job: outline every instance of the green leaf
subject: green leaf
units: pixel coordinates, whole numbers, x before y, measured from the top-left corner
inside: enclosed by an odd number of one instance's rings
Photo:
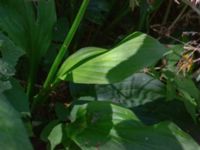
[[[0,3],[0,29],[6,33],[7,33],[9,37],[15,44],[19,46],[28,53],[29,57],[33,58],[35,55],[34,59],[40,59],[46,52],[51,40],[52,29],[54,24],[56,20],[56,16],[55,9],[54,0],[42,0],[38,1],[38,4],[33,7],[33,2],[28,0],[1,0]]]
[[[184,49],[183,46],[184,45],[170,45],[169,51],[166,53],[166,62],[167,60],[166,68],[174,72],[178,71],[177,70],[176,63],[177,65],[177,63],[180,59]]]
[[[56,146],[62,142],[62,138],[63,134],[62,124],[59,124],[59,121],[55,120],[51,122],[45,127],[46,128],[42,131],[41,138],[41,139],[45,141],[49,141],[50,145],[49,145],[51,150],[53,150]]]
[[[48,139],[50,142],[51,146],[51,150],[54,150],[55,147],[62,142],[62,135],[63,131],[62,128],[62,124],[57,124],[59,125],[55,126],[48,137]]]
[[[53,27],[56,21],[55,0],[41,0],[37,1],[27,0],[0,0],[0,30],[8,36],[15,44],[21,48],[26,52],[29,59],[29,73],[27,90],[28,96],[32,95],[34,82],[36,81],[36,76],[39,66],[39,64],[42,58],[46,53],[51,42],[52,36]]]
[[[108,50],[100,48],[92,47],[88,47],[86,48],[80,49],[80,50],[68,58],[63,64],[59,70],[57,75],[57,79],[59,79],[59,78],[63,80],[65,79],[67,74],[72,70],[88,60],[89,59],[96,57],[101,54],[102,54]]]
[[[10,82],[11,81],[1,81],[0,79],[0,94],[3,94],[1,93],[12,88],[12,86]]]
[[[91,100],[106,101],[110,101],[121,104],[122,105],[130,108],[136,106],[142,105],[160,99],[165,99],[166,95],[166,86],[160,81],[151,76],[144,73],[136,73],[121,82],[120,82],[113,84],[101,85],[79,84],[70,83],[70,90],[71,94],[75,100],[89,100],[89,96]]]
[[[178,76],[175,80],[175,82],[178,88],[178,90],[182,90],[188,93],[189,95],[200,103],[200,99],[199,101],[200,95],[199,90],[194,83],[193,80],[185,77],[184,78],[182,77],[183,78],[179,77],[178,79]]]
[[[37,22],[35,22],[35,31],[32,31],[36,33],[34,34],[33,32],[34,37],[33,38],[32,44],[35,44],[36,47],[34,48],[38,48],[38,52],[40,57],[44,56],[44,55],[48,49],[49,46],[52,38],[52,35],[53,27],[56,21],[55,0],[41,0],[39,1],[38,2],[38,9]]]
[[[0,51],[2,55],[2,60],[8,63],[9,65],[16,66],[18,60],[21,56],[25,54],[25,53],[22,49],[18,47],[7,37],[0,33],[0,41],[2,41],[0,47]]]
[[[172,100],[176,99],[176,93],[177,95],[176,91],[176,88],[172,81],[168,80],[167,79],[166,86],[166,99],[168,100]]]
[[[181,96],[179,99],[183,101],[187,110],[190,114],[192,117],[194,121],[196,121],[196,117],[197,117],[196,111],[198,107],[198,106],[200,103],[199,98],[200,100],[200,94],[198,89],[194,83],[193,80],[185,77],[184,78],[179,77],[178,79],[178,76],[175,80],[175,83],[177,87],[177,89],[180,93],[180,97]]]
[[[19,58],[23,55],[24,55],[24,51],[20,48],[15,45],[9,38],[0,33],[0,55],[1,53],[0,62],[0,80],[4,80],[4,81],[9,79],[9,77],[13,76],[15,73],[15,67]]]
[[[83,105],[79,105],[79,110],[75,109],[75,113],[72,114],[75,116],[75,120],[68,128],[68,135],[81,149],[86,150],[91,150],[96,149],[105,150],[109,149],[120,150],[133,150],[131,149],[141,150],[199,150],[200,148],[198,144],[187,134],[185,133],[174,124],[173,123],[165,122],[151,126],[147,126],[143,125],[133,113],[129,110],[113,104],[106,102],[93,102]]]
[[[9,78],[15,74],[15,68],[14,68],[16,65],[18,60],[21,56],[25,54],[25,53],[22,49],[18,47],[7,37],[0,32],[0,57],[1,55],[0,60],[0,80],[8,80]]]
[[[10,39],[14,41],[15,43],[16,44],[20,46],[24,49],[26,49],[28,46],[29,42],[27,37],[30,37],[30,34],[29,36],[27,35],[31,33],[26,32],[26,28],[27,29],[31,27],[29,25],[33,24],[34,16],[32,7],[30,1],[29,2],[26,0],[14,0],[16,1],[8,0],[1,0],[0,3],[0,26],[1,30],[7,33]],[[26,40],[26,44],[25,42]]]
[[[13,76],[15,73],[15,68],[11,65],[4,61],[0,58],[0,80],[4,80],[4,81],[8,79],[9,79],[9,77]]]
[[[30,112],[29,105],[29,101],[27,95],[26,95],[24,90],[21,86],[18,81],[13,78],[10,81],[10,83],[12,87],[11,89],[7,90],[3,93],[5,96],[16,110],[19,112],[23,113],[24,114],[29,114]]]
[[[0,50],[2,58],[0,58],[0,81],[0,86],[2,86],[0,93],[3,92],[4,95],[14,107],[14,108],[20,112],[29,112],[29,106],[28,99],[26,95],[23,90],[23,89],[17,81],[13,79],[9,80],[11,76],[13,76],[15,73],[15,67],[19,58],[26,53],[22,50],[22,49],[18,47],[7,37],[1,33],[0,34],[0,42],[1,40]]]
[[[158,61],[163,55],[165,51],[165,47],[156,40],[150,37],[145,34],[136,32],[134,38],[114,48],[109,51],[87,61],[87,62],[81,64],[66,74],[60,74],[59,78],[75,82],[75,83],[98,84],[106,84],[118,82],[124,79],[143,68],[152,65]],[[67,69],[63,68],[64,71],[67,72],[68,68]]]
[[[0,97],[0,137],[0,141],[1,149],[4,150],[21,150],[23,149],[28,150],[32,150],[32,147],[28,139],[28,137],[25,129],[19,115],[10,105],[5,98],[1,94]]]
[[[122,81],[123,82],[116,83],[112,85],[96,85],[96,94],[97,100],[110,100],[113,102],[122,104],[127,107],[131,107],[145,104],[146,103],[154,101],[158,99],[166,97],[165,96],[165,87],[163,83],[156,79],[144,73],[135,73],[134,75]]]

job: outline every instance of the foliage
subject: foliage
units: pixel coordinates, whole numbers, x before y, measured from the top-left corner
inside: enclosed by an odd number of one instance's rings
[[[198,141],[200,129],[199,127],[200,95],[198,84],[199,73],[198,56],[198,40],[189,41],[190,37],[179,36],[186,28],[176,28],[175,26],[186,11],[190,11],[186,5],[172,5],[173,0],[167,5],[166,12],[160,11],[167,2],[158,0],[152,1],[140,0],[121,1],[111,0],[85,0],[81,1],[47,0],[30,1],[26,0],[0,0],[0,118],[1,122],[0,129],[0,144],[3,149],[10,149],[14,150],[29,149],[75,149],[106,149],[127,150],[131,149],[148,150],[163,150],[167,149],[178,150],[196,150],[200,149]],[[175,20],[171,20],[170,11],[176,14],[171,8],[176,8],[180,13]],[[198,10],[197,6],[187,2],[193,9]],[[191,24],[186,27],[193,27]],[[28,76],[25,77],[28,69]]]

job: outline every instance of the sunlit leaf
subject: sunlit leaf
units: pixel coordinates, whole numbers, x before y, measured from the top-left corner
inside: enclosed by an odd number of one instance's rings
[[[165,47],[156,40],[150,37],[145,34],[139,33],[135,33],[135,37],[131,39],[114,48],[109,51],[87,61],[79,64],[71,70],[69,72],[69,68],[62,67],[62,71],[59,75],[59,79],[72,81],[76,83],[97,84],[106,84],[118,82],[124,79],[143,68],[152,65],[158,61],[163,55],[165,51]],[[80,59],[79,57],[74,59]],[[72,64],[73,62],[68,61]]]
[[[97,56],[106,52],[107,50],[105,49],[93,47],[86,47],[88,48],[84,48],[80,50],[68,58],[63,64],[59,70],[57,75],[57,79],[59,79],[59,78],[63,80],[64,80],[64,79],[68,73],[69,72],[83,63],[87,61],[87,60]]]
[[[73,117],[76,120],[69,126],[68,131],[69,136],[81,149],[86,150],[100,149],[101,150],[113,149],[118,150],[130,150],[134,149],[143,150],[170,150],[168,149],[177,150],[199,150],[200,148],[198,144],[187,134],[185,133],[179,128],[174,124],[169,122],[165,122],[151,126],[147,126],[143,125],[133,113],[129,110],[112,104],[107,102],[92,102],[84,105],[79,105],[79,109],[76,108]]]
[[[55,147],[62,142],[63,131],[62,130],[62,124],[58,124],[60,123],[56,120],[55,120],[51,122],[46,126],[41,135],[41,139],[45,141],[48,141],[50,145],[49,144],[49,149],[52,150],[54,150]]]

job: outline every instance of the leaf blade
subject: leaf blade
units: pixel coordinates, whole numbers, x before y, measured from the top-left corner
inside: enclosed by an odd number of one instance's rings
[[[150,65],[151,65],[160,59],[163,55],[165,51],[165,47],[159,43],[159,42],[145,34],[139,33],[134,33],[136,34],[134,38],[130,40],[125,42],[118,46],[105,53],[90,60],[89,60],[76,68],[67,74],[69,75],[66,76],[66,80],[72,81],[76,83],[95,84],[105,84],[118,82],[124,79],[129,76],[133,73]]]

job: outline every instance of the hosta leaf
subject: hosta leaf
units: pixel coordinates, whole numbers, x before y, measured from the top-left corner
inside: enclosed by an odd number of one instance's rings
[[[11,40],[0,32],[0,55],[1,53],[0,62],[0,80],[4,80],[0,82],[5,84],[9,78],[15,74],[15,67],[19,58],[24,54],[24,51],[20,48],[15,45]],[[4,90],[0,91],[3,92],[3,91]],[[2,83],[1,85],[3,85]]]
[[[86,150],[91,150],[95,149],[104,150],[110,149],[119,150],[130,150],[134,149],[139,150],[194,150],[199,150],[200,148],[198,144],[188,135],[181,130],[173,123],[165,122],[151,126],[147,126],[143,125],[133,113],[129,110],[112,104],[107,102],[92,102],[84,105],[79,105],[79,109],[75,108],[75,113],[73,113],[73,118],[76,120],[68,127],[68,135],[81,149]]]
[[[10,105],[2,95],[0,95],[0,135],[0,145],[2,150],[24,150],[22,149],[28,150],[32,150],[32,147],[28,139],[28,137],[25,129],[19,115]]]
[[[56,21],[56,16],[54,0],[39,0],[38,3],[38,9],[37,22],[35,22],[35,33],[34,31],[33,36],[34,34],[32,44],[36,44],[34,46],[34,48],[39,50],[38,51],[40,57],[44,55],[46,52],[50,44],[52,36],[53,27]]]
[[[102,54],[108,50],[100,48],[92,47],[86,47],[88,48],[84,48],[80,50],[68,58],[63,64],[59,70],[57,75],[57,79],[59,79],[59,78],[63,80],[65,79],[65,78],[68,73],[69,72],[83,63],[87,61],[87,60],[97,56],[101,54]]]
[[[56,15],[54,5],[54,0],[40,0],[36,6],[35,4],[35,11],[33,6],[33,2],[29,0],[1,0],[0,3],[0,29],[8,34],[9,38],[17,45],[21,47],[22,49],[27,51],[28,55],[33,59],[33,55],[36,55],[35,59],[40,59],[42,55],[44,55],[50,43],[51,39],[52,29],[56,19]]]
[[[56,146],[57,145],[61,143],[63,134],[62,129],[62,124],[60,124],[58,120],[53,120],[55,121],[51,121],[44,129],[41,134],[41,138],[42,140],[47,142],[48,140],[49,142],[49,149],[53,150]]]
[[[4,35],[0,33],[0,41],[2,41],[0,47],[0,51],[2,55],[2,60],[6,62],[10,65],[14,66],[16,65],[18,60],[21,56],[25,54],[25,52],[20,48],[15,45],[9,38]]]
[[[5,91],[11,89],[12,87],[11,83],[8,81],[1,81],[0,79],[0,94]]]
[[[29,95],[33,95],[32,94],[33,85],[36,80],[36,75],[38,68],[41,59],[47,51],[51,41],[53,28],[54,24],[56,20],[55,1],[53,0],[41,0],[37,1],[27,0],[0,0],[0,30],[8,36],[13,42],[15,44],[21,48],[26,52],[29,59],[29,75],[28,90],[27,90]]]
[[[49,136],[48,135],[48,139],[50,142],[51,146],[51,150],[54,150],[55,147],[62,142],[62,132],[63,134],[62,124],[59,124],[53,128]]]
[[[144,73],[136,73],[121,82],[120,82],[113,84],[102,85],[98,85],[78,84],[70,83],[70,92],[74,99],[85,100],[89,100],[89,97],[91,97],[91,100],[105,101],[109,100],[113,102],[118,103],[126,107],[132,108],[133,107],[141,105],[158,100],[159,99],[165,99],[166,95],[166,86],[160,81],[151,76]]]
[[[31,1],[25,0],[14,0],[16,1],[10,0],[1,0],[0,3],[0,26],[1,30],[7,33],[11,40],[12,40],[18,45],[25,49],[27,49],[29,42],[30,39],[26,37],[30,37],[31,34],[29,33],[32,31],[27,32],[26,30],[33,24],[34,18],[33,9],[31,5]]]
[[[15,68],[11,65],[4,61],[0,58],[0,80],[7,80],[7,79],[15,74]]]
[[[18,47],[7,37],[1,33],[0,34],[0,39],[1,43],[0,48],[1,55],[0,62],[0,81],[0,86],[4,88],[1,88],[0,93],[5,92],[3,93],[10,102],[14,107],[14,108],[20,112],[29,112],[29,108],[28,99],[22,88],[19,84],[18,82],[13,79],[9,80],[11,79],[9,78],[15,74],[15,67],[19,58],[25,53],[22,49]]]
[[[163,83],[156,79],[144,73],[137,73],[132,76],[126,79],[121,82],[110,85],[96,85],[96,94],[97,100],[110,100],[113,102],[122,104],[127,107],[132,107],[145,104],[146,103],[154,101],[158,99],[166,97],[165,96],[165,87]]]
[[[178,77],[175,79],[175,83],[177,87],[178,92],[179,91],[181,96],[180,99],[181,100],[183,101],[187,110],[190,114],[195,122],[196,120],[196,112],[198,105],[199,103],[200,105],[199,97],[200,99],[200,94],[198,89],[194,83],[192,79],[187,78],[183,77],[185,78]]]
[[[9,78],[15,74],[15,70],[14,66],[16,65],[19,58],[21,56],[24,54],[23,50],[22,50],[14,45],[14,43],[7,38],[7,37],[0,33],[0,52],[1,56],[0,61],[0,95],[3,92],[12,88],[12,84],[10,83]]]
[[[165,47],[156,40],[150,37],[145,34],[139,33],[135,33],[135,37],[132,39],[120,45],[101,55],[89,60],[75,68],[67,74],[60,74],[59,78],[75,82],[75,83],[106,84],[111,83],[118,82],[126,78],[132,74],[137,71],[153,64],[160,59],[165,51]],[[67,72],[68,70],[63,69]]]
[[[175,84],[177,85],[178,90],[181,90],[187,92],[190,96],[196,100],[197,100],[198,103],[200,103],[199,99],[200,97],[199,89],[198,89],[192,79],[191,79],[184,77],[184,78],[179,76],[179,78],[178,76],[175,80]]]
[[[26,113],[26,114],[30,112],[29,107],[29,101],[27,95],[26,95],[24,90],[21,86],[18,81],[12,78],[11,77],[10,83],[12,87],[11,88],[7,90],[3,93],[12,105],[17,111],[22,113]]]

